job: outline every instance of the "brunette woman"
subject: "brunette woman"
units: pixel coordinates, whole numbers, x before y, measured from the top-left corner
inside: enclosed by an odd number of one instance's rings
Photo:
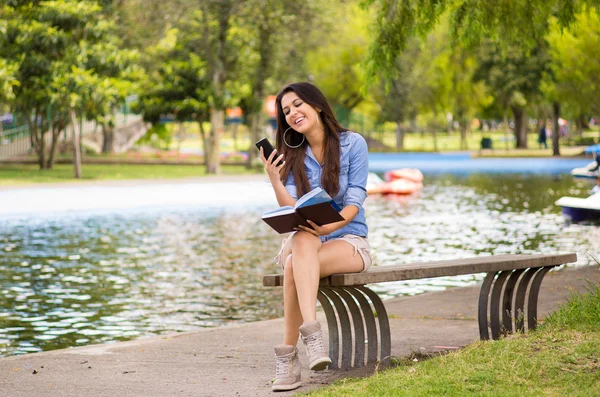
[[[331,361],[324,347],[320,323],[316,320],[316,307],[319,279],[335,273],[365,272],[371,265],[370,247],[367,238],[368,231],[363,204],[367,196],[368,156],[367,144],[363,137],[340,126],[322,92],[310,83],[294,83],[283,88],[276,98],[277,122],[276,150],[266,160],[261,149],[261,157],[280,206],[288,205],[293,206],[298,198],[318,186],[324,189],[342,209],[341,214],[345,221],[319,226],[309,220],[310,228],[299,225],[296,231],[283,240],[281,250],[275,258],[284,271],[284,330],[283,343],[275,347],[276,361],[276,378],[272,386],[273,391],[293,390],[301,385],[299,360],[296,346],[299,335],[305,344],[310,369],[316,371],[325,370]]]

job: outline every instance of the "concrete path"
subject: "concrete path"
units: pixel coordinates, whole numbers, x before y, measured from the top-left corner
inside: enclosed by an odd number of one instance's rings
[[[67,349],[0,359],[0,396],[17,397],[109,396],[114,397],[134,396],[155,397],[178,396],[273,396],[269,385],[274,373],[274,356],[271,348],[282,340],[283,319],[150,338],[127,342]],[[461,347],[478,340],[477,305],[479,285],[394,299],[386,302],[392,333],[392,355],[405,356],[415,352],[425,353],[438,351],[445,347]],[[562,269],[549,273],[542,285],[539,310],[542,317],[562,303],[573,290],[585,292],[588,279],[600,284],[600,269],[596,266]],[[372,368],[343,372],[327,371],[320,373],[312,373],[306,369],[306,360],[301,347],[304,385],[297,391],[304,391],[327,384],[339,377],[368,375]],[[294,394],[290,392],[276,394],[282,396]],[[320,319],[325,326],[324,317],[321,313]]]

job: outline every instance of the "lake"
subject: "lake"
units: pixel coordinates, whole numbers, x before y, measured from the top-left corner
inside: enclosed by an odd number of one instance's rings
[[[137,186],[117,185],[0,190],[0,357],[96,343],[113,342],[153,335],[282,317],[281,290],[262,288],[262,274],[278,272],[272,260],[280,247],[280,237],[260,220],[260,215],[276,205],[269,186],[262,178],[245,177],[238,180],[146,184]],[[365,203],[375,266],[386,266],[410,262],[507,253],[551,253],[573,251],[578,253],[578,266],[593,263],[588,253],[600,253],[600,226],[596,224],[566,224],[554,202],[563,195],[585,197],[592,185],[589,181],[572,179],[564,172],[528,172],[524,171],[478,172],[477,168],[443,173],[449,166],[437,163],[426,176],[422,193],[409,197],[369,197]],[[373,286],[386,298],[478,283],[484,275],[474,275],[391,283]]]

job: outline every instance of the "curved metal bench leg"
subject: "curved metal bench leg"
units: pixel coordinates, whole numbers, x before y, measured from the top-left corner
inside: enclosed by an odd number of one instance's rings
[[[495,272],[488,272],[483,282],[480,290],[478,306],[478,317],[480,336],[480,340],[485,340],[489,339],[489,330],[488,309],[489,293],[495,277],[497,273]]]
[[[515,312],[513,309],[513,299],[515,295],[515,287],[517,282],[525,269],[518,269],[513,271],[506,282],[504,289],[502,300],[502,329],[504,333],[513,333],[513,315]]]
[[[537,325],[537,304],[540,287],[543,279],[549,270],[556,266],[548,266],[541,268],[518,269],[513,271],[491,272],[486,275],[481,288],[478,311],[480,335],[481,340],[489,339],[488,324],[488,298],[489,300],[489,325],[491,329],[491,335],[493,339],[499,339],[502,334],[516,332],[525,332],[524,320],[526,311],[528,330],[534,330]],[[527,308],[524,307],[527,296]]]
[[[357,368],[364,366],[365,346],[365,329],[361,310],[356,301],[348,291],[346,287],[337,287],[332,289],[341,297],[341,299],[345,302],[347,307],[350,312],[352,319],[354,335],[354,359],[352,362],[352,367]],[[348,355],[352,356],[352,345],[342,347],[343,356],[347,352]]]
[[[489,339],[488,320],[488,302],[490,289],[497,273],[495,272],[488,272],[482,284],[479,296],[478,309],[478,318],[480,335],[480,339],[485,340]]]
[[[550,269],[551,269],[555,266],[548,266],[540,269],[536,274],[531,283],[528,299],[527,309],[528,319],[528,330],[534,330],[537,326],[537,302],[541,284],[543,279]]]
[[[391,356],[391,337],[388,317],[387,312],[383,303],[377,294],[368,288],[363,286],[361,286],[356,288],[364,293],[371,301],[376,312],[379,324],[380,346],[380,362],[384,365],[389,364]]]
[[[351,325],[347,309],[339,295],[333,290],[328,287],[324,287],[320,290],[332,301],[339,318],[340,324],[339,330],[341,334],[341,350],[342,354],[341,361],[341,366],[337,366],[345,370],[351,368],[352,360],[352,344]]]
[[[346,289],[358,302],[361,308],[367,332],[367,339],[366,341],[368,346],[367,363],[376,363],[378,358],[378,340],[376,322],[374,314],[370,304],[363,293],[356,288],[352,287],[346,287]]]
[[[338,324],[333,307],[326,294],[325,296],[321,288],[318,292],[318,299],[325,313],[328,325],[329,341],[329,355],[332,362],[328,367],[332,369],[339,368],[339,335]]]
[[[490,326],[492,335],[492,339],[496,340],[500,338],[501,334],[500,309],[500,304],[502,296],[502,290],[507,279],[513,271],[502,271],[498,276],[493,284],[490,305]]]
[[[529,286],[530,282],[534,275],[538,272],[540,268],[530,268],[525,271],[518,284],[516,296],[515,301],[515,317],[516,315],[515,324],[516,332],[525,332],[525,303],[526,293]]]

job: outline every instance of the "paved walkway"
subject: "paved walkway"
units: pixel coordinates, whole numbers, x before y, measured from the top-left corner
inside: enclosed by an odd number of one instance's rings
[[[282,339],[283,319],[266,321],[105,345],[98,345],[10,357],[0,359],[0,396],[17,397],[109,396],[113,397],[134,396],[155,397],[178,396],[274,396],[269,387],[274,371],[274,358],[272,347]],[[392,355],[405,356],[415,351],[426,352],[439,351],[441,346],[464,346],[478,339],[477,310],[478,285],[394,299],[386,302],[392,331]],[[596,265],[550,272],[542,285],[539,310],[542,317],[554,309],[569,296],[572,290],[585,291],[587,280],[600,281],[600,270]],[[304,385],[299,391],[304,391],[326,384],[341,376],[363,376],[373,369],[363,369],[344,372],[327,371],[320,373],[310,373],[306,368],[306,360],[301,347]],[[277,393],[282,397],[291,393]]]

